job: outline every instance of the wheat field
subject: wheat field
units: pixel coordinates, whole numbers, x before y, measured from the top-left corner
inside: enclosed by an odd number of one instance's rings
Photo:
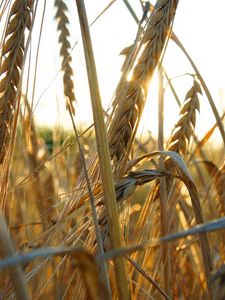
[[[172,27],[179,13],[179,0],[156,0],[153,5],[148,1],[137,1],[142,11],[142,18],[137,17],[132,1],[123,1],[126,12],[136,25],[135,40],[120,51],[123,58],[120,75],[108,107],[103,109],[97,68],[92,41],[93,34],[87,13],[88,1],[53,0],[52,21],[55,29],[56,45],[60,67],[59,72],[53,70],[61,81],[60,86],[67,120],[72,130],[56,125],[47,130],[37,126],[35,119],[36,87],[42,79],[38,67],[44,72],[49,65],[39,66],[38,61],[41,50],[46,1],[30,0],[1,0],[0,5],[1,30],[0,65],[0,257],[0,299],[183,299],[225,299],[225,154],[225,135],[224,124],[225,112],[220,110],[198,67]],[[164,58],[171,43],[178,49],[188,63],[187,77],[191,83],[181,97],[164,64]],[[145,108],[151,95],[150,83],[157,77],[156,105],[158,110],[157,121],[157,137],[147,130],[139,136]],[[90,94],[90,107],[93,118],[93,124],[78,124],[77,107],[82,100],[76,94],[78,80],[87,82]],[[71,9],[75,10],[79,27],[79,41],[84,59],[85,78],[74,68],[73,59],[77,45],[70,22]],[[201,109],[207,102],[215,123],[199,137],[197,133]],[[111,0],[92,22],[97,22],[112,10],[117,0]],[[168,113],[173,115],[175,121],[168,138],[165,134],[165,120]],[[179,113],[165,111],[168,101],[173,101],[177,106]],[[170,90],[171,96],[167,99],[166,89]],[[47,99],[55,103],[60,99]],[[40,31],[37,38],[37,27]]]

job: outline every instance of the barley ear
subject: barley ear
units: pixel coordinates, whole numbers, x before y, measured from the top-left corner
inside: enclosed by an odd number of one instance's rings
[[[186,95],[185,100],[180,110],[180,117],[173,130],[170,139],[169,139],[167,148],[168,150],[177,152],[183,155],[185,155],[187,151],[187,147],[191,137],[192,137],[194,132],[196,121],[196,111],[200,109],[199,96],[202,92],[201,93],[201,88],[197,81],[194,79],[193,85]]]
[[[17,101],[21,76],[21,72],[24,61],[25,28],[26,29],[30,30],[31,26],[31,13],[33,1],[28,1],[16,0],[13,4],[9,15],[7,27],[3,40],[3,46],[1,55],[2,57],[2,62],[0,68],[0,74],[1,78],[0,85],[0,143],[1,147],[0,152],[0,163],[4,162],[3,161],[9,144],[14,114],[17,105]]]
[[[73,70],[71,65],[72,59],[70,54],[71,50],[71,45],[69,41],[70,34],[69,31],[68,26],[69,22],[68,18],[66,14],[68,12],[68,8],[63,0],[55,0],[55,6],[57,11],[55,17],[56,20],[58,25],[57,29],[59,32],[59,36],[58,41],[60,45],[60,55],[62,58],[62,64],[61,66],[63,74],[63,78],[64,94],[66,98],[69,102],[69,104],[73,112],[74,115],[75,112],[74,103],[75,99],[74,88],[74,84],[72,78],[73,74]],[[68,105],[68,103],[65,104]]]
[[[153,12],[147,24],[146,30],[141,41],[144,48],[133,70],[133,75],[131,81],[124,84],[124,90],[121,95],[121,98],[115,110],[114,118],[109,129],[109,142],[111,158],[116,162],[129,155],[128,140],[131,149],[137,128],[144,106],[148,90],[148,86],[157,65],[160,59],[168,37],[178,3],[178,1],[159,0],[156,4]]]

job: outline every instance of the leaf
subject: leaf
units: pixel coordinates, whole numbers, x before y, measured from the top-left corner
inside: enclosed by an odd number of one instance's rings
[[[193,179],[189,171],[188,170],[186,165],[184,161],[180,155],[176,152],[172,151],[159,151],[160,154],[166,155],[170,157],[174,163],[177,168],[178,171],[183,178],[186,179],[191,182],[194,183]]]

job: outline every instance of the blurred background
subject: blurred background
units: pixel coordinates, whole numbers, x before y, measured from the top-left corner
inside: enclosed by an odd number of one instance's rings
[[[66,110],[62,86],[61,61],[59,51],[57,25],[54,19],[55,15],[54,1],[38,1],[36,21],[33,29],[35,33],[32,42],[32,50],[28,54],[30,58],[30,73],[28,93],[29,99],[32,103],[32,109],[37,125],[51,127],[56,125],[67,129],[71,128],[71,121]],[[179,4],[173,29],[198,67],[212,95],[221,116],[225,109],[224,93],[225,81],[224,73],[225,65],[224,53],[225,47],[223,40],[225,24],[224,14],[225,4],[223,0],[218,0],[213,3],[207,0],[189,1],[181,0]],[[137,32],[137,24],[122,0],[113,1],[105,0],[99,1],[87,0],[85,2],[90,25],[112,1],[111,6],[90,26],[103,106],[106,111],[113,99],[113,95],[121,74],[121,67],[125,58],[119,54],[122,50],[133,43]],[[74,67],[74,74],[75,92],[77,100],[76,105],[76,123],[88,126],[92,123],[92,114],[83,53],[78,17],[76,11],[75,1],[66,0],[69,10],[68,16],[70,23],[71,43],[73,47],[72,54],[72,63]],[[182,102],[186,93],[192,84],[192,77],[186,73],[194,73],[189,63],[181,51],[173,42],[169,41],[163,64]],[[150,86],[148,101],[146,105],[139,132],[150,131],[153,136],[157,136],[157,124],[158,120],[157,107],[157,94],[158,86],[157,73]],[[177,119],[179,109],[171,93],[167,83],[165,83],[165,136],[168,137]],[[197,119],[196,133],[201,137],[214,125],[215,119],[204,94],[201,99],[201,113]],[[141,1],[137,0],[128,1],[138,18],[141,19],[142,15]],[[215,131],[216,142],[220,144],[221,140]]]

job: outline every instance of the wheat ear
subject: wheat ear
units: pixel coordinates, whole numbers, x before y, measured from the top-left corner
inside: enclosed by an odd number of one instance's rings
[[[55,6],[57,11],[55,17],[58,24],[57,29],[59,32],[59,36],[58,41],[60,45],[60,55],[62,58],[62,66],[61,66],[63,73],[63,77],[64,93],[65,97],[69,100],[70,105],[73,111],[73,113],[75,112],[74,105],[75,98],[74,89],[74,84],[72,78],[73,74],[73,70],[71,66],[71,63],[72,59],[70,54],[71,50],[71,45],[69,41],[70,33],[68,29],[69,20],[66,14],[68,10],[68,9],[64,1],[60,0],[55,0]]]
[[[0,69],[0,74],[1,78],[0,85],[0,143],[1,147],[0,154],[0,163],[3,162],[7,149],[9,143],[13,120],[14,113],[17,103],[17,94],[21,77],[21,73],[24,57],[24,51],[25,29],[31,30],[31,13],[33,1],[26,1],[18,0],[13,3],[9,16],[6,30],[3,41],[2,56],[2,61]]]
[[[117,106],[114,114],[114,118],[109,129],[109,142],[111,158],[118,161],[124,156],[127,150],[128,141],[131,145],[135,134],[137,128],[138,120],[140,119],[147,93],[149,82],[160,58],[169,33],[170,28],[173,21],[178,2],[179,1],[159,0],[156,4],[153,12],[148,22],[147,27],[141,42],[144,47],[144,49],[134,68],[131,82],[125,82],[124,91],[120,101]]]
[[[180,112],[180,118],[176,124],[172,132],[170,139],[169,139],[167,148],[168,150],[177,152],[183,155],[185,155],[187,151],[188,142],[193,134],[195,126],[196,120],[196,111],[200,109],[199,99],[198,95],[202,93],[201,88],[197,81],[194,79],[193,85],[190,90],[186,93],[185,101],[182,106]]]

